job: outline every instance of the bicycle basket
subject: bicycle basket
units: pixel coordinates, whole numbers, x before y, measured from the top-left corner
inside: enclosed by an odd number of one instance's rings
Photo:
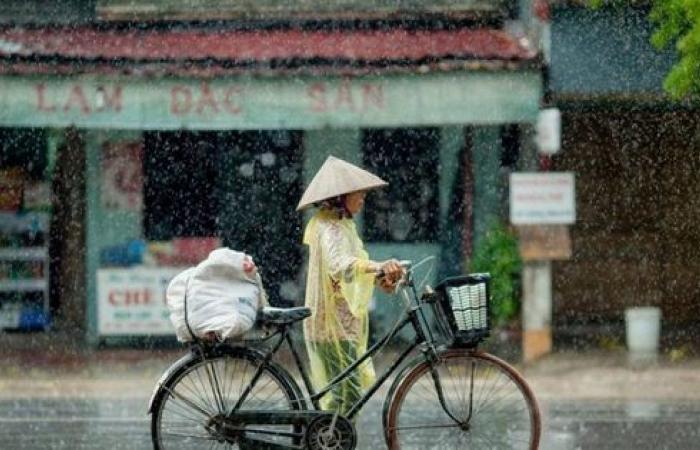
[[[437,294],[436,311],[437,320],[448,344],[458,347],[474,347],[490,335],[489,305],[490,293],[489,289],[490,275],[486,273],[478,273],[458,277],[448,278],[439,283],[435,289]]]

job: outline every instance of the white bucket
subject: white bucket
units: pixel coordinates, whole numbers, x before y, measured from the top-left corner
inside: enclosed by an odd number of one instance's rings
[[[637,307],[635,308],[629,308],[625,310],[626,334],[626,342],[628,350],[633,353],[648,354],[654,354],[658,353],[660,332],[661,312],[659,307]]]

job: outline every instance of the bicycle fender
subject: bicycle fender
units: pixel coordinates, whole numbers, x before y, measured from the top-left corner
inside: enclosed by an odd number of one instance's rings
[[[194,352],[190,352],[182,357],[166,369],[157,382],[150,397],[148,405],[147,414],[151,414],[154,401],[161,389],[164,383],[175,373],[180,369],[198,357]]]

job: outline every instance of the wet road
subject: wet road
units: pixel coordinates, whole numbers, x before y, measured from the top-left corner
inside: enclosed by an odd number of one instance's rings
[[[133,450],[150,448],[150,417],[145,413],[147,398],[62,399],[0,400],[0,449],[42,450],[49,449],[88,449]],[[564,402],[550,401],[541,403],[544,416],[544,434],[541,448],[545,450],[594,449],[696,449],[700,440],[700,403],[631,401],[627,402]],[[360,419],[358,429],[362,430],[357,448],[384,449],[380,423],[381,401],[372,401]]]

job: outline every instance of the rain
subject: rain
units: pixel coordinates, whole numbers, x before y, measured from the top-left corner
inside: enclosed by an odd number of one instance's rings
[[[700,45],[700,16],[694,2],[601,0],[139,0],[3,0],[0,5],[0,440],[1,449],[430,449],[692,449],[700,438],[700,262],[696,263],[700,228],[692,224],[700,211]]]

